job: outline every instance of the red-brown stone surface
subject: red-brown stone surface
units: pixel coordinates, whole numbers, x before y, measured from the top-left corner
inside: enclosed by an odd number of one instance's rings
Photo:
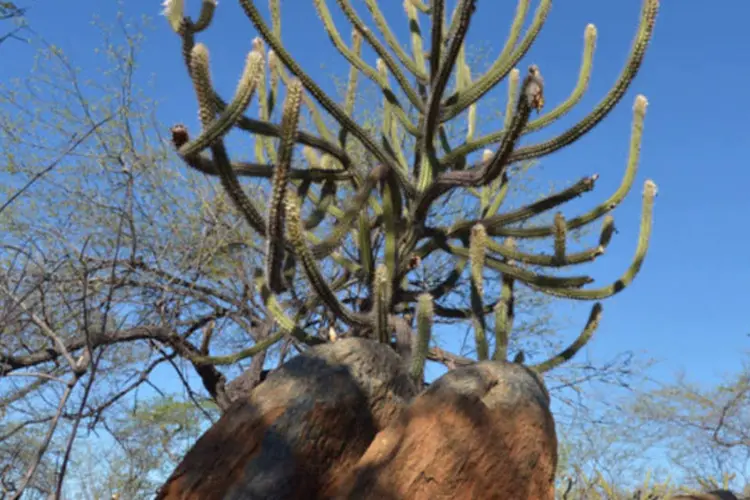
[[[220,419],[196,443],[159,492],[157,498],[163,500],[260,499],[268,500],[329,498],[366,450],[376,433],[400,415],[401,410],[416,392],[403,368],[401,360],[389,347],[362,339],[345,339],[332,344],[317,347],[291,360],[274,372],[247,397],[237,400]]]
[[[557,440],[547,392],[538,376],[521,365],[502,362],[484,362],[477,365],[453,370],[437,381],[411,405],[398,421],[379,433],[336,497],[341,500],[390,499],[430,500],[441,499],[554,500],[554,474],[557,462]]]

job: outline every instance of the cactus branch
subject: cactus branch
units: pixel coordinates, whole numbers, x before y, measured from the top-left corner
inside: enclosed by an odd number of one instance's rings
[[[279,143],[277,158],[278,162],[273,180],[271,199],[268,208],[268,221],[266,235],[266,280],[270,290],[275,293],[281,293],[284,288],[282,272],[284,259],[284,247],[285,195],[287,188],[288,172],[290,168],[294,143],[294,137],[298,123],[301,105],[302,89],[301,83],[296,79],[288,88],[288,93],[283,106],[282,127],[283,135]]]
[[[399,172],[396,160],[375,143],[368,133],[364,130],[335,103],[302,69],[285,49],[278,38],[276,38],[263,20],[257,9],[250,0],[239,0],[245,13],[261,35],[289,69],[293,73],[300,79],[305,87],[316,100],[343,126],[349,129],[354,136],[382,163]],[[406,174],[398,176],[402,186],[408,193],[413,195],[414,189]]]
[[[412,379],[420,383],[423,382],[425,361],[428,356],[428,352],[434,315],[433,304],[433,299],[431,295],[425,293],[420,295],[418,299],[417,310],[417,334],[414,339],[410,372]]]
[[[598,327],[599,322],[601,317],[602,307],[601,303],[597,302],[592,308],[589,318],[585,327],[581,333],[571,345],[557,355],[541,363],[531,366],[530,368],[540,373],[544,373],[549,371],[566,362],[574,357],[580,349],[586,345],[593,335]]]
[[[510,162],[517,162],[547,155],[573,143],[604,119],[625,94],[640,68],[649,42],[652,34],[660,0],[644,0],[641,22],[630,56],[621,75],[611,90],[589,115],[558,137],[533,146],[527,146],[520,148],[511,155]]]

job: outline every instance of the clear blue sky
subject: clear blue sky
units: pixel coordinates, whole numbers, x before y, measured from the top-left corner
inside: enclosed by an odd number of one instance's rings
[[[605,303],[604,320],[589,352],[600,360],[625,350],[644,350],[662,362],[654,373],[663,377],[684,366],[693,380],[713,381],[722,372],[737,369],[750,341],[746,308],[750,306],[750,234],[746,232],[750,210],[750,129],[746,120],[750,113],[750,101],[744,91],[750,76],[747,52],[750,48],[750,1],[723,0],[720,4],[697,0],[663,1],[662,5],[653,40],[639,76],[618,108],[591,133],[573,146],[543,159],[544,175],[559,183],[597,172],[601,175],[595,191],[573,206],[577,213],[605,199],[619,184],[626,161],[634,97],[642,92],[649,100],[637,183],[627,200],[614,213],[619,232],[606,255],[591,270],[600,285],[619,276],[629,263],[636,245],[643,183],[649,177],[659,185],[652,241],[645,265],[632,286]],[[642,1],[565,0],[556,2],[540,38],[520,66],[537,63],[545,76],[547,102],[550,108],[565,98],[574,86],[581,58],[584,26],[594,22],[599,34],[590,89],[575,111],[552,128],[556,133],[583,116],[603,97],[621,70],[636,30]],[[93,48],[102,42],[96,29],[89,24],[94,13],[111,22],[116,11],[122,8],[128,17],[155,16],[140,62],[143,77],[156,76],[153,95],[161,100],[160,116],[166,123],[185,122],[196,128],[194,96],[180,57],[179,40],[159,14],[161,7],[156,0],[128,0],[123,7],[110,0],[80,0],[73,2],[30,0],[29,20],[34,28],[52,42],[62,47],[79,67],[94,65]],[[332,47],[309,0],[282,0],[282,29],[284,42],[311,75],[326,80],[332,71],[344,77],[347,65]],[[234,0],[221,0],[212,26],[201,39],[211,49],[214,78],[224,96],[232,92],[255,32]],[[495,55],[505,40],[516,2],[480,1],[468,42],[490,44]],[[28,54],[20,44],[10,61],[6,58],[0,68],[0,79],[22,75],[29,66]],[[381,1],[393,28],[406,40],[400,0]],[[582,326],[589,305],[561,307],[562,314],[571,314]],[[186,0],[190,14],[197,16],[199,0]],[[352,3],[367,18],[364,1]],[[341,21],[338,28],[348,37],[349,26]],[[335,1],[327,3],[340,21]],[[549,138],[549,131],[531,137]]]

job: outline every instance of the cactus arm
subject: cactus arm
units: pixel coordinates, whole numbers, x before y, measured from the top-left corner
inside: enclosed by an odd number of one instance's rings
[[[276,323],[283,332],[306,344],[311,344],[320,343],[313,338],[306,334],[302,329],[297,326],[296,322],[285,313],[281,305],[274,294],[267,288],[262,271],[256,269],[254,282],[256,290],[259,290],[262,302]]]
[[[285,204],[287,219],[287,233],[289,240],[293,246],[296,254],[302,264],[309,282],[314,291],[319,295],[326,306],[335,316],[352,326],[370,326],[370,321],[366,318],[349,310],[340,302],[324,278],[317,264],[317,260],[306,244],[301,218],[298,199],[293,193],[289,192],[286,197]]]
[[[412,51],[417,68],[423,77],[422,84],[423,85],[427,82],[426,63],[425,64],[424,54],[423,41],[417,13],[413,3],[408,0],[404,0],[404,6],[409,22],[409,26],[411,38]]]
[[[393,118],[392,104],[385,94],[383,100],[383,115],[381,133],[383,143],[386,150],[393,154],[396,159],[399,166],[404,172],[408,172],[408,165],[399,141],[397,123]],[[378,59],[376,67],[388,86],[388,70],[382,59]]]
[[[496,193],[483,215],[485,217],[491,214],[496,214],[499,210],[500,207],[507,197],[509,190],[509,183],[508,174],[506,170],[493,184],[494,190]]]
[[[368,283],[372,281],[373,277],[374,269],[373,255],[371,241],[372,234],[369,219],[366,211],[364,210],[359,213],[359,222],[358,237],[360,262],[362,267],[362,271]]]
[[[554,219],[554,259],[558,262],[564,262],[566,258],[567,228],[565,218],[561,212],[556,212]]]
[[[297,192],[301,197],[304,190],[306,196],[314,205],[313,211],[305,221],[305,229],[309,231],[317,227],[325,218],[326,214],[330,214],[337,218],[342,216],[344,212],[334,206],[337,189],[336,183],[331,180],[327,180],[323,185],[320,191],[320,196],[308,191],[309,185],[303,190],[301,184]],[[334,161],[329,155],[324,155],[320,163],[323,169],[327,170],[331,169]]]
[[[266,67],[264,67],[260,74],[257,87],[258,95],[258,118],[263,121],[268,121],[270,117],[270,99],[268,94],[266,78]],[[277,161],[276,155],[273,146],[273,141],[267,136],[254,135],[254,147],[255,157],[257,162],[263,162],[267,156],[272,164]],[[255,49],[258,53],[262,54],[264,50],[262,40],[258,38]]]
[[[504,130],[510,127],[513,111],[514,102],[516,103],[518,99],[520,76],[520,72],[517,68],[513,68],[509,73],[508,84],[508,99],[506,105],[504,120]],[[500,134],[496,140],[500,140],[504,131],[500,131]],[[537,120],[531,120],[525,129],[528,129],[529,125]]]
[[[463,88],[471,84],[472,79],[471,74],[471,69],[465,59],[465,43],[459,51],[458,62],[457,88]],[[467,122],[467,130],[465,140],[468,142],[472,140],[476,131],[477,103],[472,103],[469,107],[466,120]],[[448,154],[450,151],[446,148],[444,148]]]
[[[197,20],[193,26],[194,33],[198,33],[206,29],[210,24],[213,18],[213,17],[217,3],[216,0],[203,0],[198,20]]]
[[[344,110],[351,117],[354,113],[357,95],[358,79],[360,72],[356,65],[350,65],[344,104]],[[361,57],[362,35],[353,29],[351,37],[352,52],[358,57]],[[347,130],[342,127],[338,142],[345,147]],[[382,80],[388,80],[380,75]]]
[[[488,185],[484,187],[482,191],[483,195],[482,201],[483,215],[494,215],[498,211],[508,192],[507,172]],[[504,121],[504,130],[509,128],[513,113],[513,103],[517,101],[519,89],[520,71],[514,67],[509,74],[508,91],[508,101],[507,99]],[[492,153],[489,149],[485,149],[484,154],[485,156],[484,161],[488,161],[487,155]],[[492,193],[497,193],[491,201],[484,201]],[[451,156],[451,152],[444,157],[443,161]],[[469,107],[476,106],[475,102]],[[467,138],[467,145],[471,139]],[[498,136],[498,141],[502,138]]]
[[[280,40],[281,38],[281,25],[280,4],[279,0],[269,0],[269,9],[272,21],[272,30],[275,36]],[[277,100],[278,92],[279,74],[274,71],[270,71],[270,82],[267,108],[270,116],[273,112]],[[269,62],[273,52],[269,50],[268,52]]]
[[[205,30],[210,24],[213,18],[217,2],[214,0],[203,0],[202,2],[198,20],[194,24],[190,18],[184,16],[184,1],[166,0],[163,4],[165,7],[163,13],[167,18],[174,32],[180,34],[183,29],[189,27],[194,34]]]
[[[370,193],[379,179],[377,170],[368,176],[358,192],[352,199],[350,204],[344,212],[343,216],[337,222],[331,234],[324,240],[313,247],[312,254],[319,259],[325,257],[336,248],[339,247],[342,241],[354,224],[354,220],[364,208],[365,205],[370,197]]]
[[[401,62],[416,78],[419,82],[423,84],[427,82],[427,76],[423,68],[420,68],[414,60],[408,56],[402,48],[400,43],[395,37],[388,24],[376,0],[365,0],[366,5],[372,16],[378,28],[391,49],[396,55]]]
[[[339,147],[328,140],[300,130],[296,133],[295,142],[311,147],[328,154],[334,157],[345,169],[349,169],[352,163],[346,152]],[[255,134],[271,137],[281,137],[281,129],[279,125],[246,117],[241,117],[235,125],[240,129]],[[305,99],[306,105],[308,100]]]
[[[397,98],[387,86],[377,71],[368,65],[352,50],[347,47],[335,26],[325,0],[314,0],[315,6],[331,41],[344,58],[377,85],[392,104],[394,114],[409,132],[416,135],[418,132],[417,128],[410,122]],[[415,93],[414,97],[418,99]]]
[[[585,29],[584,36],[584,47],[582,59],[576,84],[568,98],[550,111],[535,119],[530,121],[523,133],[524,135],[538,130],[552,123],[569,112],[581,99],[587,90],[591,75],[596,44],[597,32],[596,27],[592,24],[588,24]]]
[[[480,210],[482,214],[486,214],[488,212],[490,204],[490,196],[493,191],[493,189],[497,183],[502,183],[503,177],[507,177],[507,174],[494,181],[488,186],[483,186],[479,194],[480,202]],[[489,162],[493,154],[491,150],[485,148],[482,159],[483,163]]]
[[[345,257],[339,252],[331,250],[325,257],[329,257],[336,263],[348,271],[355,274],[361,272],[361,266],[357,263]],[[313,244],[313,250],[315,245],[320,244],[321,239],[312,232],[306,232],[305,236],[308,241]]]
[[[523,128],[528,121],[534,101],[536,95],[527,95],[527,91],[536,86],[531,75],[524,80],[521,94],[508,132],[504,137],[493,158],[481,166],[467,170],[446,172],[439,177],[422,195],[417,203],[413,219],[417,221],[425,221],[430,204],[439,197],[456,187],[474,187],[488,183],[500,175],[508,164],[507,160],[510,156]]]
[[[577,300],[601,300],[612,296],[620,292],[631,284],[633,280],[640,270],[648,249],[652,226],[653,206],[657,190],[656,184],[647,179],[644,188],[642,213],[639,237],[636,252],[632,263],[619,279],[610,285],[594,289],[551,288],[543,286],[538,289],[551,295]],[[533,289],[535,284],[530,284],[530,285]]]
[[[221,113],[218,118],[205,125],[199,137],[182,146],[178,152],[182,157],[188,157],[198,153],[207,148],[210,144],[224,136],[244,112],[251,100],[257,85],[259,76],[263,66],[262,56],[253,50],[247,57],[245,68],[233,100]],[[207,49],[200,44],[193,49],[193,61],[199,60],[194,65],[193,72],[202,67],[204,54],[207,62]],[[204,103],[211,99],[207,96],[203,97]],[[210,95],[210,87],[204,91]],[[209,85],[211,80],[206,80]]]
[[[647,106],[647,99],[640,94],[636,98],[633,110],[633,122],[630,141],[628,159],[624,176],[618,189],[606,200],[585,214],[568,220],[567,226],[570,231],[584,226],[609,213],[621,203],[632,188],[639,165],[644,119]],[[512,236],[520,238],[536,238],[549,236],[553,234],[554,229],[549,226],[536,226],[521,228],[498,227],[491,221],[486,221],[488,233],[494,236]],[[464,230],[468,232],[468,225]]]
[[[321,197],[316,196],[311,193],[308,194],[308,198],[313,202],[314,208],[311,214],[304,222],[305,229],[309,231],[316,228],[324,221],[325,217],[329,213],[335,217],[340,218],[344,216],[344,212],[333,205],[335,201],[336,187],[335,183],[328,181],[321,187]]]
[[[380,58],[382,58],[394,76],[410,102],[420,113],[424,112],[424,104],[422,100],[416,93],[408,80],[401,70],[398,64],[384,47],[372,33],[372,32],[362,21],[351,6],[349,0],[337,0],[337,2],[349,21],[357,31],[358,30]]]
[[[347,169],[351,166],[351,161],[346,153],[339,147],[329,140],[318,137],[303,131],[298,131],[295,141],[314,148],[332,155]],[[235,124],[240,129],[244,131],[265,136],[280,137],[282,132],[280,126],[260,120],[253,119],[246,116],[240,116]],[[191,59],[191,54],[194,46],[193,33],[184,25],[181,34],[183,45],[183,56],[189,73],[192,78]],[[218,113],[223,112],[228,105],[217,93],[213,92],[214,105]],[[274,85],[274,75],[278,74],[272,71],[272,89]],[[269,53],[269,68],[272,59]]]
[[[335,103],[301,68],[284,48],[281,43],[268,28],[257,9],[250,0],[239,0],[244,12],[261,35],[284,63],[302,82],[305,87],[318,102],[343,126],[349,129],[352,133],[362,144],[369,151],[383,164],[398,171],[396,160],[379,147],[366,132]],[[407,176],[399,174],[399,181],[408,194],[413,195],[415,190]]]
[[[294,137],[298,124],[301,105],[302,91],[301,81],[294,80],[287,90],[287,96],[283,106],[282,125],[282,137],[279,142],[278,155],[278,162],[273,180],[271,199],[268,207],[266,249],[266,281],[270,290],[275,293],[281,293],[284,289],[282,272],[284,259],[284,249],[285,195],[287,190],[288,174],[291,164],[294,145]]]
[[[231,354],[217,356],[196,354],[188,351],[181,353],[192,363],[199,365],[231,365],[243,360],[254,356],[265,351],[277,343],[288,333],[280,329],[279,331],[255,343],[253,346]]]
[[[334,139],[318,108],[311,98],[305,94],[303,99],[318,133],[324,138],[329,141],[333,141]],[[279,79],[283,82],[287,87],[293,78],[287,73],[283,65],[278,62],[278,57],[273,50],[269,50],[269,67],[273,73],[278,75]]]
[[[640,69],[645,53],[653,32],[654,24],[660,0],[644,0],[641,23],[628,62],[614,86],[601,102],[594,109],[591,113],[568,130],[557,137],[539,144],[520,148],[511,155],[510,162],[516,162],[539,157],[547,155],[573,143],[604,119],[622,98]]]
[[[439,124],[438,117],[440,112],[442,96],[455,66],[456,60],[463,43],[472,15],[475,10],[475,0],[461,0],[458,6],[458,27],[444,58],[440,60],[440,52],[442,24],[442,14],[436,14],[442,11],[444,6],[442,0],[434,0],[433,7],[432,42],[431,59],[431,86],[424,123],[423,138],[423,149],[427,153],[429,170],[424,168],[419,173],[424,177],[434,178],[438,165],[434,144],[435,136]],[[428,184],[427,180],[420,179],[419,186],[423,188]]]
[[[586,26],[584,38],[584,50],[578,77],[576,84],[568,98],[553,109],[539,117],[529,121],[522,133],[524,135],[534,132],[552,123],[566,114],[580,101],[588,87],[590,79],[596,43],[597,32],[593,23]],[[501,140],[508,126],[512,108],[510,107],[515,100],[513,93],[514,87],[518,81],[518,71],[514,68],[509,75],[509,100],[505,118],[504,129],[483,136],[472,141],[468,141],[440,159],[441,166],[450,164],[480,148]]]
[[[374,316],[373,321],[376,337],[380,343],[389,344],[390,338],[388,320],[390,305],[390,295],[389,291],[390,285],[390,281],[388,277],[388,271],[384,265],[379,265],[375,273],[373,286],[374,294],[374,299],[372,311]]]
[[[519,0],[516,9],[513,21],[511,25],[509,34],[503,47],[500,53],[496,59],[495,64],[499,65],[509,58],[517,44],[521,34],[522,29],[528,14],[531,0]],[[534,21],[531,23],[538,22],[543,23],[542,15],[547,16],[546,12],[550,9],[548,5],[545,10],[541,5],[536,13]],[[536,35],[531,36],[536,37]]]
[[[514,302],[515,302],[513,289],[514,281],[512,277],[504,275],[502,277],[500,298],[495,306],[495,350],[493,354],[493,360],[507,360],[508,354],[508,344],[514,321]]]
[[[603,221],[602,227],[600,235],[600,240],[599,244],[603,248],[607,246],[611,240],[613,234],[616,230],[614,223],[614,219],[612,215],[607,215]]]
[[[552,290],[563,290],[567,293],[568,287],[574,292],[578,292],[577,288],[581,287],[592,282],[592,278],[585,276],[564,277],[550,276],[532,272],[506,263],[491,254],[486,256],[485,266],[496,271],[506,274],[530,286],[535,285],[540,288],[544,288],[545,294],[547,289]],[[449,245],[444,250],[451,254],[466,258],[469,258],[469,250],[455,245]],[[559,294],[563,292],[555,292]]]
[[[541,363],[531,366],[530,368],[540,373],[545,373],[561,365],[574,357],[590,340],[598,327],[601,318],[602,304],[597,302],[592,308],[590,315],[584,328],[580,334],[570,346],[555,356]]]
[[[520,45],[515,50],[510,57],[498,58],[488,71],[478,79],[467,89],[460,94],[457,93],[445,100],[440,119],[441,123],[449,120],[457,116],[471,104],[479,99],[490,90],[507,75],[526,53],[538,35],[545,22],[551,6],[551,0],[542,0],[538,7],[533,21]]]
[[[290,169],[289,174],[290,179],[304,181],[314,183],[320,183],[328,181],[347,181],[351,179],[352,175],[351,171],[341,170],[328,170],[320,168],[311,168],[309,169]],[[275,165],[262,164],[246,162],[232,162],[231,167],[234,174],[239,177],[272,178],[276,169]],[[196,170],[208,175],[217,176],[219,175],[218,169],[210,158],[202,154],[186,159],[189,165]]]
[[[487,234],[485,228],[481,224],[477,224],[472,228],[469,248],[471,277],[471,285],[470,296],[473,323],[474,327],[476,349],[477,357],[479,361],[487,360],[489,355],[489,348],[486,336],[486,326],[483,301],[484,290],[483,275],[487,246]]]
[[[244,192],[232,170],[231,165],[221,138],[226,131],[227,111],[246,107],[252,95],[253,80],[259,70],[259,54],[252,52],[248,55],[247,62],[233,102],[218,119],[215,119],[215,109],[211,98],[212,88],[210,76],[208,49],[203,45],[195,45],[192,51],[191,73],[199,105],[199,112],[203,130],[200,137],[194,141],[183,144],[178,151],[183,158],[189,158],[193,155],[183,153],[190,144],[203,144],[210,145],[222,184],[237,208],[254,230],[261,236],[265,236],[265,223],[260,213]],[[173,137],[180,134],[176,127],[173,131]],[[183,129],[183,137],[187,139],[187,132]],[[196,154],[202,150],[196,148]],[[207,137],[215,138],[209,141]]]
[[[506,248],[506,247],[491,240],[488,240],[488,249],[498,253],[507,259],[511,259],[525,264],[548,267],[562,267],[580,264],[592,261],[604,253],[606,245],[598,245],[592,248],[578,252],[568,254],[564,254],[562,258],[554,255],[544,255],[532,254]]]
[[[385,235],[385,248],[384,252],[386,273],[386,277],[388,281],[388,285],[392,290],[396,290],[398,285],[397,281],[398,277],[399,263],[398,248],[399,234],[397,220],[400,216],[402,211],[402,204],[399,191],[397,188],[397,182],[394,175],[389,174],[382,184],[383,216]]]
[[[410,374],[413,380],[417,382],[421,385],[423,383],[425,362],[428,356],[434,312],[433,305],[433,297],[429,294],[425,293],[420,295],[417,302],[417,334],[413,338],[412,357],[411,361]]]
[[[427,15],[431,14],[431,8],[420,0],[405,0],[407,1],[417,9],[424,14],[428,14]]]
[[[431,16],[432,16],[430,57],[430,83],[434,86],[439,74],[441,54],[441,50],[443,42],[443,36],[444,0],[431,0]]]

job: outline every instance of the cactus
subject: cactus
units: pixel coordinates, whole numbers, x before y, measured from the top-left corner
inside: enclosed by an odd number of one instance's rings
[[[595,260],[604,253],[616,230],[611,213],[632,189],[637,171],[647,100],[636,96],[628,160],[620,187],[607,200],[582,215],[568,217],[558,210],[551,225],[533,223],[535,219],[594,189],[598,175],[587,176],[567,188],[515,210],[501,211],[513,175],[512,165],[543,157],[574,143],[603,120],[622,99],[640,69],[654,26],[660,0],[643,0],[640,23],[628,60],[613,87],[589,114],[553,139],[518,147],[519,139],[564,117],[582,99],[590,77],[597,33],[594,25],[585,26],[583,56],[577,83],[568,98],[559,104],[545,103],[544,86],[559,83],[543,79],[542,69],[532,63],[524,73],[516,67],[529,52],[550,11],[552,0],[540,0],[526,33],[521,34],[529,13],[529,0],[520,0],[505,44],[485,74],[473,74],[466,61],[464,40],[478,9],[476,0],[460,0],[449,16],[442,1],[404,0],[405,21],[410,29],[410,51],[395,36],[376,0],[364,1],[377,30],[368,27],[350,0],[335,1],[353,29],[348,43],[335,26],[327,0],[313,1],[325,32],[350,67],[344,98],[339,102],[310,77],[282,42],[280,0],[269,0],[271,21],[264,19],[254,1],[240,0],[240,5],[257,32],[234,98],[226,103],[211,86],[207,48],[195,41],[196,36],[211,25],[216,0],[204,0],[196,23],[184,14],[184,0],[165,0],[165,15],[182,42],[183,56],[198,99],[202,132],[192,141],[183,126],[173,128],[173,143],[186,165],[219,178],[235,207],[266,245],[265,268],[255,275],[259,293],[283,332],[309,344],[326,340],[302,331],[300,317],[314,313],[331,320],[330,326],[343,335],[365,336],[391,344],[396,323],[411,327],[410,372],[415,379],[423,378],[425,360],[472,362],[430,345],[432,325],[439,317],[466,319],[474,324],[477,359],[507,359],[513,325],[515,289],[520,284],[552,296],[596,301],[583,332],[565,351],[531,367],[543,373],[572,358],[591,338],[601,317],[601,301],[625,289],[638,274],[648,249],[656,184],[645,181],[640,233],[634,259],[617,282],[594,288],[590,276],[557,276],[554,270]],[[477,135],[478,100],[507,78],[508,101],[501,131]],[[377,127],[357,123],[356,95],[360,80],[368,80],[383,94],[382,121]],[[233,126],[255,137],[255,162],[231,161],[221,139]],[[434,215],[444,196],[460,189],[476,215],[436,224]],[[455,265],[439,284],[419,284],[413,274],[439,252],[453,257]],[[270,178],[270,196],[265,217],[243,190],[238,177]],[[567,243],[570,232],[594,223],[603,218],[598,244],[580,252],[570,252]],[[464,114],[467,126],[463,144],[451,145],[444,126]],[[463,286],[468,263],[470,306],[441,303],[451,291]],[[519,242],[551,238],[550,253],[522,251]],[[279,124],[272,122],[281,84],[287,87]],[[483,281],[488,274],[499,279],[500,291],[495,298]],[[253,96],[258,95],[258,119],[246,115]],[[376,64],[371,65],[362,54],[365,46],[376,53]],[[302,114],[311,118],[312,130],[303,130]],[[303,302],[295,292],[304,289],[309,294]],[[332,133],[327,116],[335,122],[338,134]],[[302,145],[302,155],[292,155],[295,145]],[[473,153],[481,150],[481,158],[472,164]]]

